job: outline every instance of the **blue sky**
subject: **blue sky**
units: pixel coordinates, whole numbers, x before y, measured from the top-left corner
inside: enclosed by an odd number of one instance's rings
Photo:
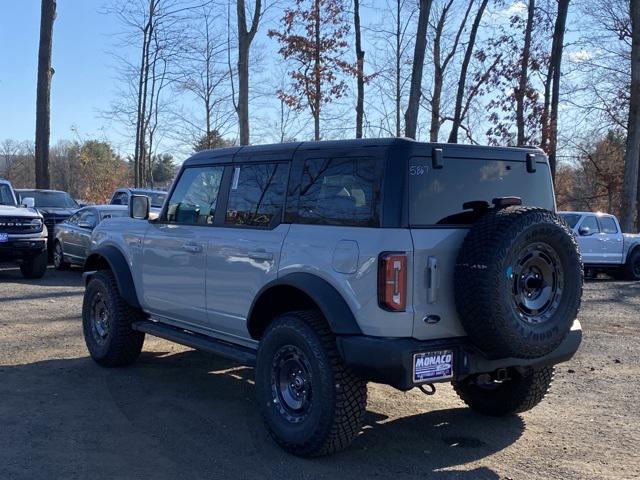
[[[58,14],[54,29],[53,64],[56,72],[53,79],[51,108],[52,114],[51,142],[66,138],[74,138],[73,125],[81,128],[80,135],[89,136],[99,135],[102,121],[99,117],[99,111],[107,108],[113,91],[113,70],[110,57],[107,53],[111,36],[117,27],[109,16],[99,13],[101,3],[96,0],[60,0],[58,4]],[[40,14],[40,0],[8,0],[3,2],[0,20],[0,138],[30,139],[34,136],[38,47]]]
[[[118,91],[115,66],[116,62],[109,53],[116,44],[115,34],[122,29],[114,16],[101,13],[101,8],[111,0],[58,0],[58,13],[54,29],[53,64],[56,72],[53,79],[51,109],[51,145],[62,139],[104,138],[113,142],[116,149],[125,155],[132,142],[120,125],[111,125],[101,117],[101,112],[108,110]],[[0,20],[0,139],[34,140],[35,116],[37,61],[40,15],[40,0],[4,0]],[[269,14],[271,24],[263,24],[252,53],[255,62],[261,57],[256,72],[252,73],[252,84],[271,93],[252,99],[252,134],[255,140],[275,141],[264,133],[272,131],[277,103],[273,94],[277,86],[273,85],[284,72],[281,62],[275,62],[277,45],[266,37],[266,30],[278,20],[282,10],[274,9]],[[369,7],[363,10],[363,25],[382,21],[379,10]],[[176,145],[174,141],[169,141],[160,148],[182,157],[188,153],[182,145]],[[496,12],[505,19],[511,10],[525,8],[518,0],[510,0],[504,10]],[[333,107],[351,113],[353,106],[351,97]],[[309,124],[308,111],[293,120],[303,125]],[[420,120],[426,127],[429,113],[422,110]],[[487,22],[499,22],[499,17],[487,15]],[[375,47],[369,43],[364,48],[371,54]],[[374,5],[386,5],[386,0],[375,0]],[[370,41],[371,32],[365,32],[365,44]],[[568,47],[566,54],[570,61],[573,48]],[[375,93],[373,87],[369,87],[369,100]],[[576,21],[572,12],[569,25]],[[571,42],[571,31],[566,35]]]

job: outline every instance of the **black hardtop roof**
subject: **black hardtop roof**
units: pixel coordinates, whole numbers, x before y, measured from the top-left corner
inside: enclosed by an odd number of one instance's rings
[[[228,163],[235,160],[240,161],[263,160],[271,156],[280,160],[292,158],[295,153],[304,151],[342,149],[357,149],[374,147],[387,149],[396,148],[405,150],[412,156],[430,156],[434,148],[441,148],[445,157],[456,158],[475,158],[499,160],[525,161],[528,153],[536,154],[536,161],[547,161],[543,151],[536,147],[504,147],[461,144],[435,143],[420,142],[406,138],[371,138],[366,139],[296,142],[287,143],[229,147],[198,152],[184,162],[184,166],[201,165],[215,163]]]

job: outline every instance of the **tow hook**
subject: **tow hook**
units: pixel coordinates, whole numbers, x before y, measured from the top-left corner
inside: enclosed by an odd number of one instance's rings
[[[436,387],[432,384],[424,384],[422,385],[418,385],[418,388],[425,394],[430,396],[435,394],[436,392]]]

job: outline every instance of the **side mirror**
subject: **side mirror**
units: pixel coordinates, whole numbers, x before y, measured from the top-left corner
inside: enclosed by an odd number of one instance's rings
[[[142,195],[132,195],[129,200],[129,214],[131,218],[145,220],[149,219],[150,209],[150,202],[149,197]]]
[[[32,197],[28,197],[23,199],[22,204],[27,208],[35,208],[35,199]]]
[[[82,221],[77,224],[79,228],[88,229],[92,229],[95,227],[92,223],[84,221]]]
[[[581,236],[589,236],[590,234],[591,233],[589,228],[587,227],[581,227],[578,232],[580,235]]]

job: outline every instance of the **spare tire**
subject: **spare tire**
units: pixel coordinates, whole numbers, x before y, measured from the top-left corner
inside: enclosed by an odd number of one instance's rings
[[[583,267],[575,237],[565,223],[553,212],[540,208],[513,206],[508,208],[491,210],[474,225],[465,238],[455,266],[455,301],[460,320],[471,342],[490,359],[510,357],[528,359],[541,357],[555,350],[566,337],[579,310],[582,295]]]

